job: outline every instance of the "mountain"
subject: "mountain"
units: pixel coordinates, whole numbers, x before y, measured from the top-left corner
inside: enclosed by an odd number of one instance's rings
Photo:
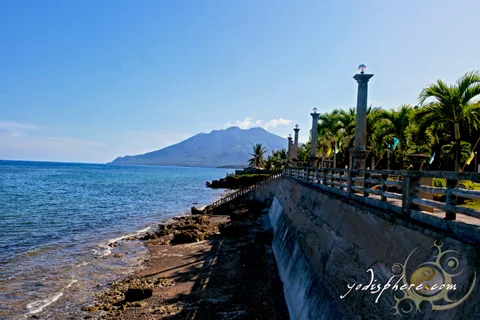
[[[254,145],[260,142],[267,150],[267,154],[271,154],[271,150],[277,150],[288,147],[287,139],[278,136],[258,127],[244,130],[234,126],[224,130],[214,130],[209,133],[200,133],[179,143],[165,148],[140,155],[119,157],[112,161],[111,164],[159,165],[168,166],[194,166],[209,167],[232,166],[246,166]]]

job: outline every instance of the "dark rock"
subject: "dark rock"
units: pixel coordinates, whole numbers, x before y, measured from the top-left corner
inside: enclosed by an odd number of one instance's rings
[[[108,246],[113,248],[118,246],[118,243],[116,242],[111,242],[113,243],[109,243]]]
[[[98,310],[98,307],[96,306],[86,306],[81,309],[84,311],[93,312]]]
[[[162,223],[163,224],[158,224],[158,230],[163,230],[167,229],[167,225]]]
[[[238,237],[248,232],[244,225],[236,224],[230,223],[232,224],[227,224],[219,227],[219,230],[222,235],[226,237]]]
[[[204,237],[203,233],[198,230],[186,230],[179,233],[175,234],[171,242],[173,244],[180,244],[196,242],[200,241],[204,239]]]
[[[152,295],[152,289],[146,288],[129,288],[124,294],[125,297],[124,301],[127,302],[131,302],[143,300],[151,297]]]
[[[256,242],[260,244],[271,244],[273,240],[274,234],[273,236],[273,232],[269,231],[261,231],[256,233]]]
[[[192,208],[191,206],[191,214],[194,215],[199,214],[203,214],[203,211],[198,209],[197,208],[193,206]]]
[[[196,223],[200,224],[204,224],[208,223],[209,219],[209,217],[203,214],[198,215],[192,216],[192,218]]]
[[[147,232],[144,236],[139,238],[139,240],[146,241],[146,240],[150,240],[158,238],[158,236],[159,236],[157,232]]]

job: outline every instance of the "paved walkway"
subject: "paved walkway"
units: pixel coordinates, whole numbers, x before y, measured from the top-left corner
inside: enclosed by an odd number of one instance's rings
[[[468,224],[480,226],[480,219],[479,219],[462,214],[457,213],[456,219],[455,221],[466,223]],[[445,211],[440,210],[438,209],[434,209],[434,212],[422,211],[425,214],[427,214],[435,216],[441,219],[444,219],[445,215]],[[387,197],[387,202],[392,204],[401,208],[402,206],[402,201],[398,199],[388,198]],[[373,198],[379,200],[382,198],[378,195],[369,194],[369,198]]]

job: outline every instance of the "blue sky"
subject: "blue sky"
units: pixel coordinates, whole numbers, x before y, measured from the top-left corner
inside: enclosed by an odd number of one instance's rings
[[[277,134],[287,136],[297,122],[301,127],[301,141],[307,139],[311,120],[309,114],[314,104],[321,112],[354,106],[356,101],[356,84],[352,77],[361,63],[368,65],[368,71],[375,74],[370,83],[369,103],[387,108],[416,103],[418,94],[425,85],[438,79],[453,82],[465,72],[480,68],[479,59],[480,43],[477,38],[479,1],[406,0],[398,1],[249,1],[174,1],[160,0],[152,1],[90,0],[50,1],[3,0],[0,6],[0,159],[48,160],[53,161],[106,162],[118,156],[152,151],[180,141],[194,134],[237,124],[243,127],[260,125]]]

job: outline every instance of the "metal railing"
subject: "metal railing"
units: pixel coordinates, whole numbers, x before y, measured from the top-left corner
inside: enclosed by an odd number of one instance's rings
[[[444,212],[445,220],[457,220],[457,213],[480,219],[480,210],[457,204],[457,198],[472,199],[480,199],[480,190],[469,190],[460,187],[459,181],[464,180],[475,182],[480,182],[480,174],[476,173],[420,171],[368,170],[355,170],[328,168],[286,168],[283,176],[316,186],[322,189],[336,194],[345,198],[404,215],[409,216],[413,213],[424,212]],[[432,178],[446,178],[446,187],[432,187]],[[434,200],[434,195],[445,195],[445,201]]]
[[[214,208],[229,202],[249,192],[257,187],[266,183],[274,179],[276,179],[282,176],[283,172],[282,173],[278,173],[265,178],[259,181],[253,185],[243,188],[227,195],[209,205],[209,208]]]

